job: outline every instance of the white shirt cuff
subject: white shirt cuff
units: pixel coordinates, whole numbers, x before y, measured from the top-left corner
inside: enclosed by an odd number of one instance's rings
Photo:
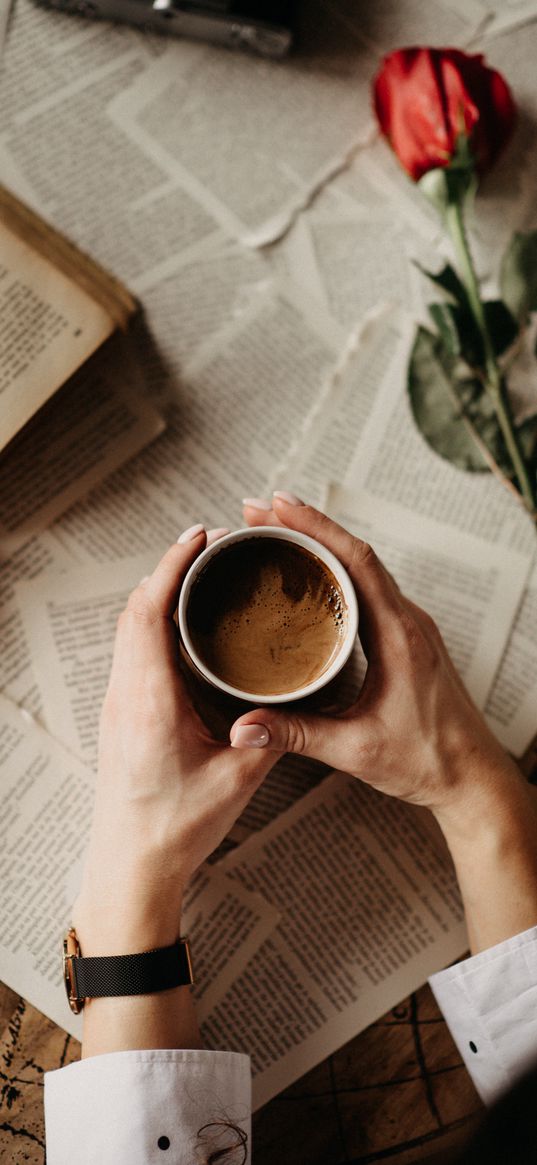
[[[490,1104],[518,1078],[537,1058],[537,926],[432,976],[429,982],[456,1044],[479,1094],[486,1104]]]
[[[247,1136],[248,1155],[245,1160],[250,1162],[251,1078],[249,1057],[238,1053],[201,1050],[145,1050],[112,1053],[91,1057],[45,1075],[45,1108],[47,1165],[122,1165],[192,1165],[193,1161],[206,1159],[210,1151],[239,1142],[241,1137]],[[226,1127],[226,1123],[238,1126],[240,1133]]]

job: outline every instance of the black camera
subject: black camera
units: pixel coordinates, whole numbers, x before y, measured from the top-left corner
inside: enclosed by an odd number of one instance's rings
[[[90,17],[126,22],[152,32],[157,31],[177,36],[206,40],[228,47],[248,50],[266,57],[282,58],[292,46],[294,35],[295,4],[279,0],[205,0],[201,4],[196,0],[40,0],[48,6]]]

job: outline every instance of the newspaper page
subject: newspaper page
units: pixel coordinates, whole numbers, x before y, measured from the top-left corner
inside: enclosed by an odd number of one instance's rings
[[[376,65],[374,55],[369,56],[359,32],[343,26],[321,3],[310,4],[304,18],[297,52],[281,63],[240,55],[225,54],[208,45],[170,42],[166,54],[111,103],[108,111],[115,124],[152,160],[165,169],[171,178],[179,179],[219,225],[247,245],[261,246],[282,236],[297,213],[332,175],[346,165],[351,154],[368,140],[373,126],[368,83]],[[169,118],[168,110],[182,111],[180,117]],[[225,149],[225,165],[220,164]]]
[[[104,565],[75,567],[56,575],[50,574],[33,582],[21,582],[15,590],[26,643],[31,645],[33,667],[40,694],[44,722],[49,731],[66,745],[91,768],[96,767],[99,720],[110,673],[117,620],[127,601],[130,593],[143,577],[152,571],[158,560],[158,553],[153,553]]]
[[[128,358],[128,349],[124,338],[118,334],[99,350],[39,412],[13,440],[0,457],[0,559],[10,555],[26,541],[40,532],[71,505],[105,477],[143,448],[164,430],[166,423],[142,393],[137,369]]]
[[[519,758],[524,754],[537,733],[537,567],[534,568],[524,594],[500,668],[486,704],[486,714],[489,724],[505,747]]]
[[[537,3],[533,0],[485,0],[487,8],[490,14],[490,18],[486,25],[485,32],[487,37],[497,35],[513,28],[528,24],[537,18]]]
[[[496,673],[520,603],[532,562],[532,555],[513,551],[507,557],[503,549],[462,531],[456,531],[421,516],[410,517],[396,502],[383,502],[366,490],[346,490],[334,485],[329,494],[328,508],[333,517],[352,532],[372,543],[405,594],[417,604],[425,608],[437,623],[454,662],[476,704],[483,708]]]
[[[408,319],[403,326],[400,343],[378,389],[373,408],[362,431],[344,481],[349,490],[364,488],[376,497],[388,502],[396,499],[404,512],[406,521],[417,515],[437,521],[457,533],[468,533],[504,549],[530,554],[534,553],[535,533],[530,518],[497,479],[490,472],[470,473],[459,470],[438,455],[429,447],[414,423],[406,390],[406,377],[415,324]]]
[[[467,948],[463,913],[451,860],[440,835],[427,812],[398,802],[343,774],[333,774],[269,826],[225,858],[220,868],[250,891],[259,890],[281,912],[281,922],[220,1001],[207,1015],[202,1029],[209,1045],[250,1052],[253,1070],[254,1108],[262,1105],[383,1014],[438,969],[460,956]]]
[[[249,305],[203,343],[184,370],[180,398],[166,411],[167,430],[155,443],[74,507],[53,528],[55,535],[80,561],[105,562],[161,547],[176,539],[180,530],[198,520],[214,526],[238,526],[242,523],[241,497],[262,494],[275,463],[285,456],[291,435],[298,431],[322,389],[324,380],[344,345],[345,333],[315,302],[299,289],[277,282],[251,295]]]
[[[12,0],[1,0],[0,5],[0,63],[1,61],[5,44],[7,29],[12,7]]]
[[[17,602],[15,598],[15,586],[22,580],[35,580],[40,588],[48,574],[54,574],[73,564],[73,560],[51,535],[46,532],[39,537],[33,537],[8,559],[0,563],[0,691],[16,703],[24,707],[36,717],[41,717],[41,698],[32,665],[32,659],[36,649],[36,644],[28,642]]]
[[[0,829],[3,843],[0,864],[2,899],[0,906],[0,978],[76,1038],[81,1038],[81,1017],[75,1017],[68,1009],[61,972],[61,937],[70,922],[70,912],[79,887],[83,856],[87,842],[93,797],[93,775],[18,708],[0,696]],[[201,1016],[218,1001],[273,930],[279,916],[277,908],[268,905],[257,892],[245,890],[216,867],[198,872],[186,895],[183,920],[196,952],[196,989]]]
[[[298,431],[294,435],[281,462],[275,466],[270,478],[271,488],[284,486],[296,490],[297,494],[322,507],[325,499],[326,483],[343,479],[354,458],[360,436],[374,407],[379,386],[400,342],[399,320],[396,312],[385,305],[370,314],[351,331],[339,358],[332,367],[318,396]]]
[[[385,0],[381,3],[366,5],[358,5],[352,0],[326,0],[326,6],[351,32],[362,37],[378,54],[379,50],[388,52],[402,45],[431,45],[441,47],[449,44],[464,48],[468,41],[483,27],[487,17],[488,5],[486,0],[438,0],[425,4],[420,0]]]
[[[3,113],[0,137],[0,169],[3,181],[81,247],[135,290],[136,280],[215,232],[214,219],[176,182],[115,127],[106,113],[109,102],[168,46],[167,38],[136,31],[127,25],[88,21],[73,15],[40,8],[29,0],[17,0],[9,32],[0,80],[0,99]]]

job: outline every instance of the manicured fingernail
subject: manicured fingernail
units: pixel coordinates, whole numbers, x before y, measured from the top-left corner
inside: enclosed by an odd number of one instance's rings
[[[244,507],[248,507],[260,510],[260,511],[269,512],[272,508],[271,502],[265,499],[253,497],[255,498],[242,498],[242,504]]]
[[[291,505],[302,506],[305,504],[302,500],[292,493],[285,491],[281,491],[277,490],[273,492],[273,497],[284,501]]]
[[[210,545],[226,535],[230,532],[228,528],[215,528],[207,531],[207,545]]]
[[[268,744],[270,737],[269,731],[265,726],[256,724],[240,726],[234,730],[231,739],[231,746],[235,748],[260,748],[264,747]]]
[[[193,540],[203,532],[204,532],[204,524],[198,523],[185,530],[177,540],[179,544],[187,543]]]

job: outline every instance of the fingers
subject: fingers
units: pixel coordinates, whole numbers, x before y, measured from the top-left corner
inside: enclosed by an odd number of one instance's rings
[[[286,526],[315,538],[335,554],[348,571],[356,587],[361,607],[360,637],[367,655],[382,653],[388,642],[390,628],[401,613],[401,596],[396,584],[369,544],[356,537],[325,515],[286,492],[275,491],[272,503],[276,516]]]
[[[362,725],[356,720],[346,720],[263,708],[250,711],[238,719],[233,725],[230,732],[230,742],[234,749],[251,751],[257,753],[269,751],[281,754],[289,752],[310,757],[347,772],[355,772],[361,756],[365,758],[371,743],[366,720]]]
[[[182,582],[191,564],[206,544],[207,535],[203,526],[199,524],[185,531],[177,542],[165,554],[153,572],[143,583],[143,598],[138,594],[138,590],[134,591],[129,601],[129,606],[134,606],[141,601],[149,600],[157,616],[170,617],[175,611]]]
[[[148,672],[150,668],[160,669],[175,666],[177,645],[177,638],[172,616],[176,608],[180,589],[184,578],[190,566],[206,544],[206,532],[199,523],[180,536],[185,541],[179,541],[167,551],[152,574],[142,581],[129,597],[126,607],[119,619],[114,649],[111,680],[123,687],[138,673]]]
[[[283,526],[284,524],[277,516],[272,507],[272,503],[266,499],[260,498],[244,498],[242,502],[244,515],[247,525],[252,526],[270,525],[271,526]]]

